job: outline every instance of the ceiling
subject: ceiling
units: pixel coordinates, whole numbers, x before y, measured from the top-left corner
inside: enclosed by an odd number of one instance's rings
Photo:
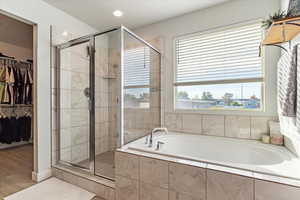
[[[85,22],[100,31],[106,30],[110,28],[116,27],[122,24],[130,28],[134,28],[157,22],[163,20],[198,10],[218,4],[229,0],[43,0],[46,2]],[[118,18],[113,16],[112,12],[117,9],[123,11],[124,13],[123,17]]]
[[[4,42],[22,47],[32,49],[33,43],[33,28],[32,26],[19,21],[7,16],[0,14],[0,37],[2,42]]]

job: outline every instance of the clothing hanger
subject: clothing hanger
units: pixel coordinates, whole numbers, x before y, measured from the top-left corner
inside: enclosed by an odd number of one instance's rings
[[[0,57],[8,58],[13,59],[15,59],[15,57],[12,57],[5,55],[1,52],[0,53]]]

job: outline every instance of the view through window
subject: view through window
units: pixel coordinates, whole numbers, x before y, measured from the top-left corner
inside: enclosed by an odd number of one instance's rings
[[[262,37],[261,23],[253,23],[255,24],[246,25],[219,31],[212,32],[204,34],[195,34],[186,37],[180,38],[175,41],[176,49],[176,80],[174,84],[175,90],[175,109],[241,109],[260,110],[263,106],[262,100],[263,96],[264,76],[263,72],[262,59],[259,55],[259,48]]]
[[[124,94],[125,92],[124,100],[126,108],[150,108],[150,51],[149,47],[143,46],[142,47],[138,47],[126,50],[124,54],[124,71],[125,89]]]

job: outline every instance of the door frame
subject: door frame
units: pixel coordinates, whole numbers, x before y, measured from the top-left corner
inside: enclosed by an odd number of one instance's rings
[[[37,123],[38,115],[37,109],[38,107],[38,103],[37,99],[38,95],[37,91],[37,87],[38,67],[37,69],[38,63],[37,65],[38,57],[38,49],[37,51],[38,45],[38,23],[32,21],[19,16],[15,15],[4,10],[0,9],[0,14],[1,14],[16,20],[32,26],[33,34],[32,36],[33,40],[33,47],[32,51],[33,55],[33,91],[32,106],[33,104],[32,111],[32,133],[33,141],[32,139],[33,147],[33,159],[32,180],[35,181],[39,181],[38,175],[38,138],[39,136],[38,131],[38,127]]]

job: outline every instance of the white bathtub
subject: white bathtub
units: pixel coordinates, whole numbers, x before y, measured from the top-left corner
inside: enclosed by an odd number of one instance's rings
[[[252,172],[257,172],[296,179],[300,179],[300,160],[286,149],[287,148],[271,145],[263,144],[259,141],[245,140],[208,136],[194,135],[188,134],[170,133],[166,135],[155,135],[154,138],[153,147],[149,148],[147,144],[145,144],[145,138],[142,138],[127,145],[124,147],[130,150],[148,153],[155,155],[160,155],[175,158],[200,162],[210,164],[214,164],[222,166],[251,171]],[[159,151],[155,150],[158,141],[165,143]]]

